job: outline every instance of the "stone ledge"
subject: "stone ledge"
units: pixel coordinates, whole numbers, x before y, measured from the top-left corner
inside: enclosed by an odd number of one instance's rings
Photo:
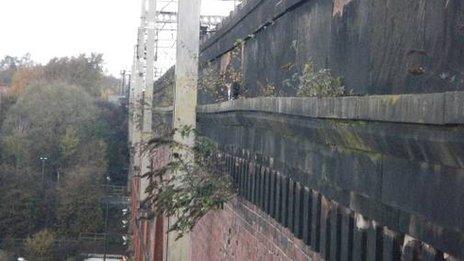
[[[173,106],[169,106],[165,107],[155,107],[153,108],[153,112],[162,113],[169,113],[173,112]]]
[[[202,105],[198,107],[198,113],[219,113],[235,111],[254,111],[283,114],[315,118],[328,119],[357,120],[391,122],[418,124],[444,125],[449,124],[464,124],[464,92],[442,92],[444,93],[420,94],[388,95],[380,95],[356,97],[357,96],[345,97],[330,97],[322,98],[310,97],[306,98],[298,97],[265,97],[235,100],[216,104]]]

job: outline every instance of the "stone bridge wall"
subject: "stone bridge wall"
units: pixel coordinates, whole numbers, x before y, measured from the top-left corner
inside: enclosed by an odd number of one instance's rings
[[[263,96],[263,88],[269,85],[276,87],[276,96],[295,96],[296,88],[286,86],[283,82],[296,73],[301,73],[304,65],[311,61],[318,68],[330,68],[335,75],[342,77],[347,89],[359,95],[374,94],[390,94],[423,93],[464,90],[464,2],[458,0],[285,0],[248,0],[245,4],[223,23],[218,31],[202,43],[200,60],[202,69],[209,63],[217,74],[224,73],[229,65],[241,72],[244,89],[248,97]],[[201,103],[210,103],[215,100],[206,92],[200,92]],[[174,83],[165,77],[158,87]],[[225,90],[221,90],[222,98],[226,96]],[[234,48],[237,55],[230,55]],[[173,76],[173,70],[168,75]]]
[[[250,0],[222,24],[218,31],[201,44],[201,78],[204,79],[209,66],[215,75],[227,78],[227,68],[239,73],[247,97],[263,96],[265,86],[275,86],[275,95],[288,98],[257,98],[200,106],[198,110],[198,127],[203,134],[217,142],[227,156],[229,171],[239,187],[239,197],[229,204],[224,211],[208,214],[195,229],[192,238],[193,260],[304,260],[308,258],[337,260],[421,260],[464,259],[464,134],[462,126],[464,118],[464,2],[460,0]],[[318,68],[330,68],[335,75],[343,78],[345,86],[360,96],[335,98],[294,98],[297,89],[282,84],[311,61]],[[155,106],[172,105],[173,69],[155,84]],[[199,102],[205,105],[227,97],[225,90],[220,89],[216,97],[209,91],[199,90]],[[173,116],[166,110],[160,110],[153,123],[159,123]]]
[[[444,252],[464,259],[464,191],[464,133],[462,126],[464,119],[462,108],[464,93],[454,92],[438,94],[402,95],[336,98],[254,98],[199,107],[198,125],[201,133],[217,142],[226,154],[230,173],[238,185],[240,197],[258,208],[268,220],[263,223],[275,221],[309,246],[310,250],[325,259],[336,260],[372,260],[395,260],[419,257],[423,260],[430,258],[443,258]]]

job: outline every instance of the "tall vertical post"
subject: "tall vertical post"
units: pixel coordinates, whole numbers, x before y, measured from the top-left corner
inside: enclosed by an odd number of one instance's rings
[[[198,68],[200,17],[200,0],[179,0],[178,5],[177,51],[175,74],[176,82],[174,97],[174,112],[173,127],[178,130],[185,126],[196,128],[196,122],[197,89],[198,73]],[[186,234],[181,238],[176,241],[175,239],[177,235],[171,232],[168,236],[168,260],[173,261],[183,261],[190,260],[191,255],[190,250],[190,235]],[[175,141],[188,146],[194,146],[194,134],[184,137],[177,131],[174,136]],[[183,150],[179,153],[184,157],[194,157]],[[186,173],[173,173],[173,175],[186,175]],[[173,221],[170,217],[169,224]]]
[[[174,128],[180,128],[183,126],[188,126],[195,127],[196,123],[197,90],[198,74],[199,39],[200,21],[200,0],[179,0],[177,39],[177,49],[175,73],[176,81],[174,100]],[[193,146],[194,142],[193,136],[183,138],[178,132],[175,137],[176,141],[180,142],[186,145]]]
[[[146,70],[144,91],[142,108],[143,106],[142,138],[144,144],[152,137],[152,114],[153,92],[154,79],[155,47],[155,38],[156,0],[149,0],[148,13],[146,24],[147,37],[146,40]],[[150,156],[148,152],[144,152],[141,156],[142,157],[141,164],[142,175],[149,171],[150,165]],[[149,184],[149,180],[145,178],[141,180],[140,187],[140,200],[144,200],[147,196],[146,189]]]
[[[122,96],[124,96],[125,92],[126,82],[126,70],[122,70],[121,73],[121,86],[119,95]]]
[[[133,74],[134,82],[134,102],[133,104],[134,108],[133,115],[134,119],[133,128],[133,142],[134,156],[133,165],[134,169],[141,170],[141,149],[140,145],[142,140],[143,108],[143,99],[144,80],[145,70],[144,61],[146,46],[145,36],[146,18],[146,6],[147,0],[142,0],[141,21],[140,26],[138,30],[138,35],[136,55],[136,71],[134,76]]]
[[[137,43],[134,55],[134,61],[132,70],[130,100],[131,115],[130,128],[130,136],[132,148],[131,169],[132,171],[136,170],[135,175],[131,175],[131,180],[132,198],[137,201],[134,211],[138,211],[141,203],[146,197],[145,191],[148,184],[147,178],[141,178],[139,174],[143,174],[147,172],[150,164],[150,155],[144,152],[143,145],[149,138],[151,134],[152,122],[151,116],[153,91],[154,74],[154,35],[152,31],[154,30],[156,9],[155,4],[155,0],[141,0],[141,22],[138,31]],[[141,229],[141,223],[145,223],[135,220],[133,230],[134,241],[137,248],[146,243],[142,240],[144,232]],[[140,258],[148,253],[136,252],[136,258]]]
[[[129,144],[132,149],[134,145],[134,137],[133,137],[135,125],[135,119],[134,115],[136,107],[135,106],[136,101],[135,96],[136,96],[135,89],[136,85],[135,81],[137,78],[138,71],[137,64],[137,45],[136,46],[135,44],[134,49],[133,61],[131,71],[132,78],[131,76],[129,87],[129,95],[128,102],[129,100],[128,109],[129,111],[128,128]]]

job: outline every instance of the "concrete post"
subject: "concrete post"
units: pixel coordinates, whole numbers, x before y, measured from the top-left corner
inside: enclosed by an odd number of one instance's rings
[[[179,0],[178,5],[177,51],[175,75],[176,81],[174,100],[174,113],[173,126],[177,129],[187,126],[195,128],[196,122],[197,89],[198,73],[199,40],[200,18],[200,0]],[[171,232],[168,236],[168,260],[177,261],[183,261],[190,260],[191,256],[190,245],[190,235],[186,235],[179,240],[175,241],[177,235]],[[194,136],[182,137],[177,131],[173,139],[178,142],[190,146],[194,146]],[[185,157],[193,157],[193,155],[189,155],[185,152],[179,152]],[[173,175],[185,175],[185,173],[173,173]],[[169,223],[173,221],[171,217]]]
[[[143,89],[145,88],[144,84],[145,66],[144,61],[145,57],[146,43],[145,37],[146,17],[147,14],[146,9],[147,0],[142,0],[141,13],[141,23],[138,32],[137,47],[136,70],[133,76],[134,82],[134,117],[133,138],[134,158],[133,167],[142,170],[142,153],[140,145],[142,141],[143,119]]]
[[[134,53],[132,66],[131,71],[132,76],[130,81],[129,96],[128,101],[129,99],[129,109],[128,107],[129,112],[128,131],[129,140],[129,144],[132,148],[134,145],[134,136],[133,138],[134,133],[135,119],[134,115],[135,111],[135,101],[136,103],[135,94],[136,96],[135,89],[136,86],[135,81],[138,73],[137,62],[137,46],[138,45],[134,46]]]
[[[199,40],[200,14],[200,0],[179,0],[178,23],[176,65],[175,72],[176,82],[174,100],[174,128],[179,128],[183,126],[188,126],[195,127],[196,123],[197,90],[198,72]],[[194,146],[194,141],[193,136],[185,139],[178,134],[175,138],[177,142],[181,142],[187,145]]]
[[[154,78],[155,48],[155,38],[156,0],[149,0],[148,14],[146,24],[147,37],[146,40],[146,69],[144,93],[143,108],[143,114],[142,135],[143,143],[146,143],[152,136],[152,114],[153,92]],[[151,155],[147,152],[142,152],[141,156],[142,158],[141,174],[144,174],[149,171],[151,162]],[[149,180],[145,178],[141,179],[140,188],[140,200],[144,200],[147,196],[146,189],[149,184]]]

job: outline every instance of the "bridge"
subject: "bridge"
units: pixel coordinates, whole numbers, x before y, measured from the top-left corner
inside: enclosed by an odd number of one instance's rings
[[[254,208],[259,216],[246,221],[270,227],[275,223],[291,232],[293,236],[320,254],[321,258],[332,260],[369,260],[398,260],[416,256],[423,260],[443,258],[444,253],[463,254],[463,242],[458,239],[462,229],[462,206],[462,156],[457,150],[462,147],[462,133],[457,126],[463,123],[462,108],[464,92],[446,92],[438,94],[419,94],[326,98],[273,97],[245,99],[198,107],[198,122],[200,133],[217,142],[225,155],[229,172],[239,189],[239,198],[234,210],[247,217],[247,207]],[[172,111],[168,108],[154,110],[168,125],[172,117]],[[241,204],[245,205],[245,209],[235,210]]]
[[[222,77],[218,90],[200,86],[195,120],[200,133],[216,143],[226,158],[227,171],[238,188],[238,195],[220,211],[207,214],[197,225],[189,238],[190,260],[464,260],[464,88],[464,29],[464,4],[458,0],[440,1],[289,0],[249,0],[238,7],[200,46],[200,83],[212,74]],[[330,68],[333,74],[342,77],[346,89],[353,92],[342,97],[298,97],[297,89],[290,84],[309,62],[317,68]],[[154,84],[153,111],[153,129],[160,123],[173,127],[173,107],[158,107],[165,104],[173,105],[172,92],[175,87],[175,70],[170,70]],[[141,252],[166,255],[166,250],[157,247],[167,240],[158,233],[154,240],[142,242]],[[240,100],[229,100],[224,86],[235,81],[240,83]],[[162,219],[134,227],[150,226],[163,233],[162,224],[167,221]],[[168,152],[158,152],[150,156],[155,164],[162,164]],[[141,189],[140,180],[136,180],[133,187]]]

